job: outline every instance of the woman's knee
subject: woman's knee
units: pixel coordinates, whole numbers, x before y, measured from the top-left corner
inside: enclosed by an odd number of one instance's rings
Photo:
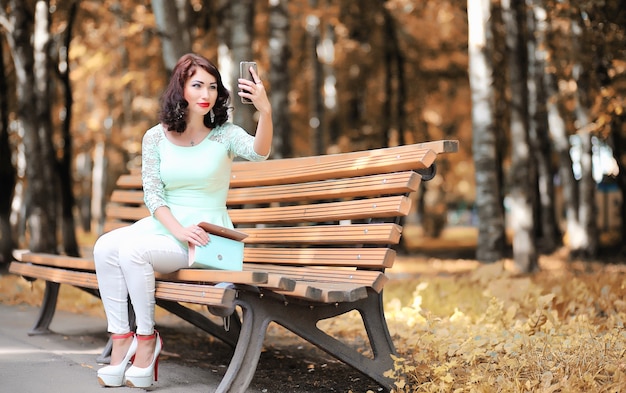
[[[115,235],[113,231],[104,234],[99,237],[96,241],[93,248],[94,262],[97,264],[102,263],[108,260],[112,254],[116,254],[118,251],[117,247],[117,243],[115,240]]]

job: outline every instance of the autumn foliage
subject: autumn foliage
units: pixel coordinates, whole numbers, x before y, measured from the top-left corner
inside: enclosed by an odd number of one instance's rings
[[[626,314],[625,266],[565,263],[551,257],[542,259],[545,271],[531,276],[516,276],[506,271],[504,263],[481,266],[464,275],[438,276],[401,283],[404,288],[414,287],[413,293],[403,301],[397,296],[387,302],[386,312],[399,353],[394,370],[388,373],[396,379],[396,392],[615,392],[626,390],[626,333],[624,329]]]

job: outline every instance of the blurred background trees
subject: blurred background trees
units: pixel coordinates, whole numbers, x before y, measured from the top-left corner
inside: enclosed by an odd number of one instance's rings
[[[439,139],[460,139],[460,152],[440,162],[439,175],[418,193],[416,219],[433,238],[447,225],[477,227],[476,258],[487,263],[509,256],[512,248],[515,263],[523,272],[535,269],[537,254],[552,252],[565,243],[573,257],[594,258],[604,244],[624,245],[626,209],[621,202],[626,191],[624,99],[626,88],[626,0],[551,0],[390,0],[382,1],[292,0],[251,1],[153,0],[149,3],[130,0],[0,0],[0,263],[8,263],[13,248],[78,254],[76,232],[98,234],[108,193],[118,175],[139,165],[142,134],[157,121],[158,100],[175,60],[185,51],[199,52],[217,63],[228,86],[233,91],[240,60],[256,60],[272,99],[276,132],[273,157],[289,157],[350,151]],[[233,121],[253,131],[254,112],[233,97]]]

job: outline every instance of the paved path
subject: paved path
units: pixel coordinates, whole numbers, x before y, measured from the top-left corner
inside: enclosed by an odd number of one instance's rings
[[[68,393],[106,393],[140,392],[145,390],[125,387],[104,390],[96,381],[96,371],[101,365],[97,364],[96,359],[106,344],[105,321],[98,318],[57,311],[51,327],[56,333],[29,337],[27,333],[34,322],[39,309],[27,306],[9,306],[0,304],[0,392],[21,393],[59,392]],[[166,393],[214,392],[220,381],[220,376],[209,369],[185,366],[169,361],[164,361],[160,363],[159,380],[151,390]]]

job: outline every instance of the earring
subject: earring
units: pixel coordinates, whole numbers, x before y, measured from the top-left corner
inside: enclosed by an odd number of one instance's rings
[[[210,122],[214,124],[215,116],[213,109],[211,109],[209,113],[210,118]]]

